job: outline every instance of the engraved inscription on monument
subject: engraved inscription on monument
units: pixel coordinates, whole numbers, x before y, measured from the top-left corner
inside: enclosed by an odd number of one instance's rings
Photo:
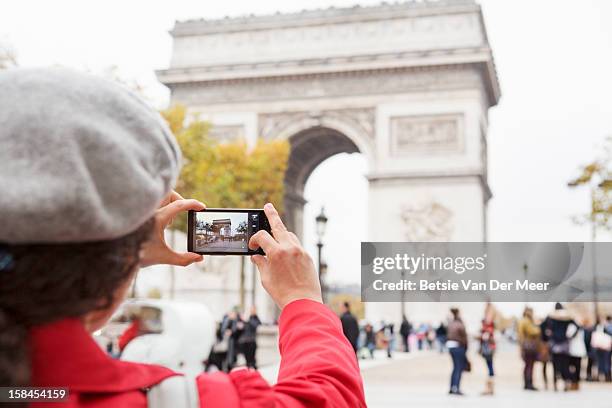
[[[463,136],[461,133],[463,116],[459,114],[451,114],[448,115],[406,116],[393,117],[390,119],[391,137],[391,153],[397,155],[415,153],[459,152],[463,151]]]

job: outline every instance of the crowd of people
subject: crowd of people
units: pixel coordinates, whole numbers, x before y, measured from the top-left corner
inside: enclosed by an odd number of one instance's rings
[[[241,315],[237,308],[224,315],[217,328],[215,342],[211,349],[208,359],[205,363],[205,371],[210,371],[214,368],[221,371],[228,372],[235,367],[238,360],[238,355],[243,355],[246,362],[246,366],[250,368],[257,369],[256,351],[257,351],[257,328],[261,325],[261,321],[257,314],[256,307],[251,307],[249,315]]]
[[[540,322],[535,320],[532,308],[526,308],[523,314],[523,318],[518,323],[517,332],[522,356],[525,363],[524,374],[524,389],[536,390],[533,381],[533,370],[536,362],[541,362],[545,389],[548,388],[548,362],[552,363],[553,371],[553,389],[558,390],[557,382],[562,379],[565,391],[579,390],[581,380],[612,382],[611,366],[612,358],[612,316],[600,320],[594,325],[588,318],[578,322],[564,306],[557,302],[553,312]],[[582,375],[582,363],[586,360],[585,376]]]
[[[581,380],[611,382],[612,340],[612,316],[600,320],[594,325],[587,319],[581,319],[580,324],[564,306],[557,302],[553,311],[543,319],[536,320],[532,308],[526,307],[521,319],[516,322],[515,329],[521,357],[524,362],[523,377],[523,389],[537,392],[533,375],[535,363],[542,363],[542,375],[544,386],[547,390],[550,377],[554,391],[559,390],[558,383],[562,380],[564,391],[579,390]],[[462,395],[461,380],[463,373],[472,371],[472,366],[467,351],[472,339],[477,343],[477,354],[482,358],[487,371],[487,377],[482,395],[493,395],[495,391],[495,378],[494,357],[497,349],[496,334],[496,313],[492,304],[487,304],[479,329],[474,336],[470,337],[458,308],[451,308],[448,320],[435,327],[425,322],[414,326],[404,315],[399,329],[400,345],[396,346],[396,334],[393,323],[380,322],[376,327],[367,321],[360,326],[348,303],[344,303],[341,318],[344,333],[360,359],[374,358],[374,350],[379,349],[386,351],[387,357],[391,358],[395,350],[410,352],[412,343],[420,350],[426,349],[433,350],[437,348],[441,353],[448,351],[452,361],[452,367],[449,394]],[[552,365],[552,378],[548,373]]]

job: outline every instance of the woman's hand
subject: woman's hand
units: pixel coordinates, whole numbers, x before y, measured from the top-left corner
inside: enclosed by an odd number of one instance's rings
[[[277,211],[272,204],[265,204],[264,210],[271,226],[272,235],[262,229],[252,236],[248,245],[252,249],[262,248],[266,255],[252,255],[252,260],[256,265],[260,273],[262,285],[281,309],[293,300],[306,299],[322,302],[321,287],[312,260],[302,247],[296,235],[288,231],[282,222]]]
[[[173,190],[161,203],[155,215],[155,228],[149,241],[143,245],[140,258],[140,266],[143,267],[159,264],[167,264],[181,266],[186,266],[203,260],[202,255],[190,252],[180,253],[175,251],[166,244],[164,232],[178,214],[185,211],[192,210],[198,211],[205,209],[205,205],[197,200],[189,199],[184,199]]]

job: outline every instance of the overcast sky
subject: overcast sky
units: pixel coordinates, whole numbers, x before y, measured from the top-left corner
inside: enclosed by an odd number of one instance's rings
[[[503,94],[500,104],[490,111],[489,147],[490,183],[494,195],[489,208],[489,238],[493,241],[578,241],[588,239],[588,229],[571,225],[570,217],[588,209],[587,191],[568,191],[566,184],[579,165],[593,158],[598,145],[612,130],[612,0],[516,0],[512,1],[482,0],[489,37],[494,53]],[[122,77],[142,83],[150,100],[157,108],[167,104],[168,91],[155,80],[153,70],[168,67],[172,42],[168,33],[176,19],[295,11],[305,8],[353,6],[355,0],[226,0],[222,2],[195,0],[151,1],[72,1],[66,0],[44,1],[21,0],[4,3],[0,14],[0,40],[13,45],[21,66],[43,66],[56,64],[99,71],[115,66]],[[326,161],[314,173],[307,186],[305,245],[314,252],[313,218],[323,204],[330,220],[326,251],[332,280],[358,283],[359,241],[366,238],[366,183],[362,176],[367,170],[360,155],[340,155]],[[365,0],[357,3],[364,5],[379,3]]]

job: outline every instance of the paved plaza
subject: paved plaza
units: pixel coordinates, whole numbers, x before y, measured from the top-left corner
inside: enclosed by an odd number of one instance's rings
[[[359,360],[363,377],[368,408],[492,408],[576,408],[582,406],[586,408],[612,408],[612,384],[582,382],[580,391],[574,392],[552,391],[552,384],[547,392],[544,388],[541,372],[542,368],[541,364],[536,364],[535,377],[535,385],[542,391],[532,392],[522,391],[522,372],[523,364],[515,345],[503,344],[502,349],[495,355],[496,383],[496,396],[480,396],[486,377],[486,367],[483,359],[472,350],[469,356],[473,369],[471,373],[465,373],[462,379],[462,389],[466,395],[461,397],[447,395],[451,368],[451,362],[448,353],[441,354],[436,351],[419,351],[411,353],[395,353],[392,359],[388,359],[384,351],[377,349],[374,360]],[[274,383],[278,372],[278,364],[264,367],[259,371],[269,382]],[[558,387],[562,388],[561,380]]]
[[[367,401],[370,408],[423,407],[433,408],[444,407],[468,408],[489,407],[502,408],[506,407],[535,408],[573,408],[582,406],[592,408],[612,408],[612,384],[582,382],[580,392],[556,392],[544,390],[540,364],[536,365],[536,387],[543,389],[538,392],[522,391],[522,362],[515,347],[508,346],[495,356],[496,372],[496,396],[480,396],[486,377],[486,367],[482,358],[476,354],[469,355],[473,368],[472,373],[465,373],[462,380],[462,388],[467,396],[460,397],[447,395],[451,364],[450,357],[446,353],[441,355],[437,352],[426,351],[409,354],[399,352],[392,361],[388,361],[382,352],[373,360],[361,364],[364,381]]]

